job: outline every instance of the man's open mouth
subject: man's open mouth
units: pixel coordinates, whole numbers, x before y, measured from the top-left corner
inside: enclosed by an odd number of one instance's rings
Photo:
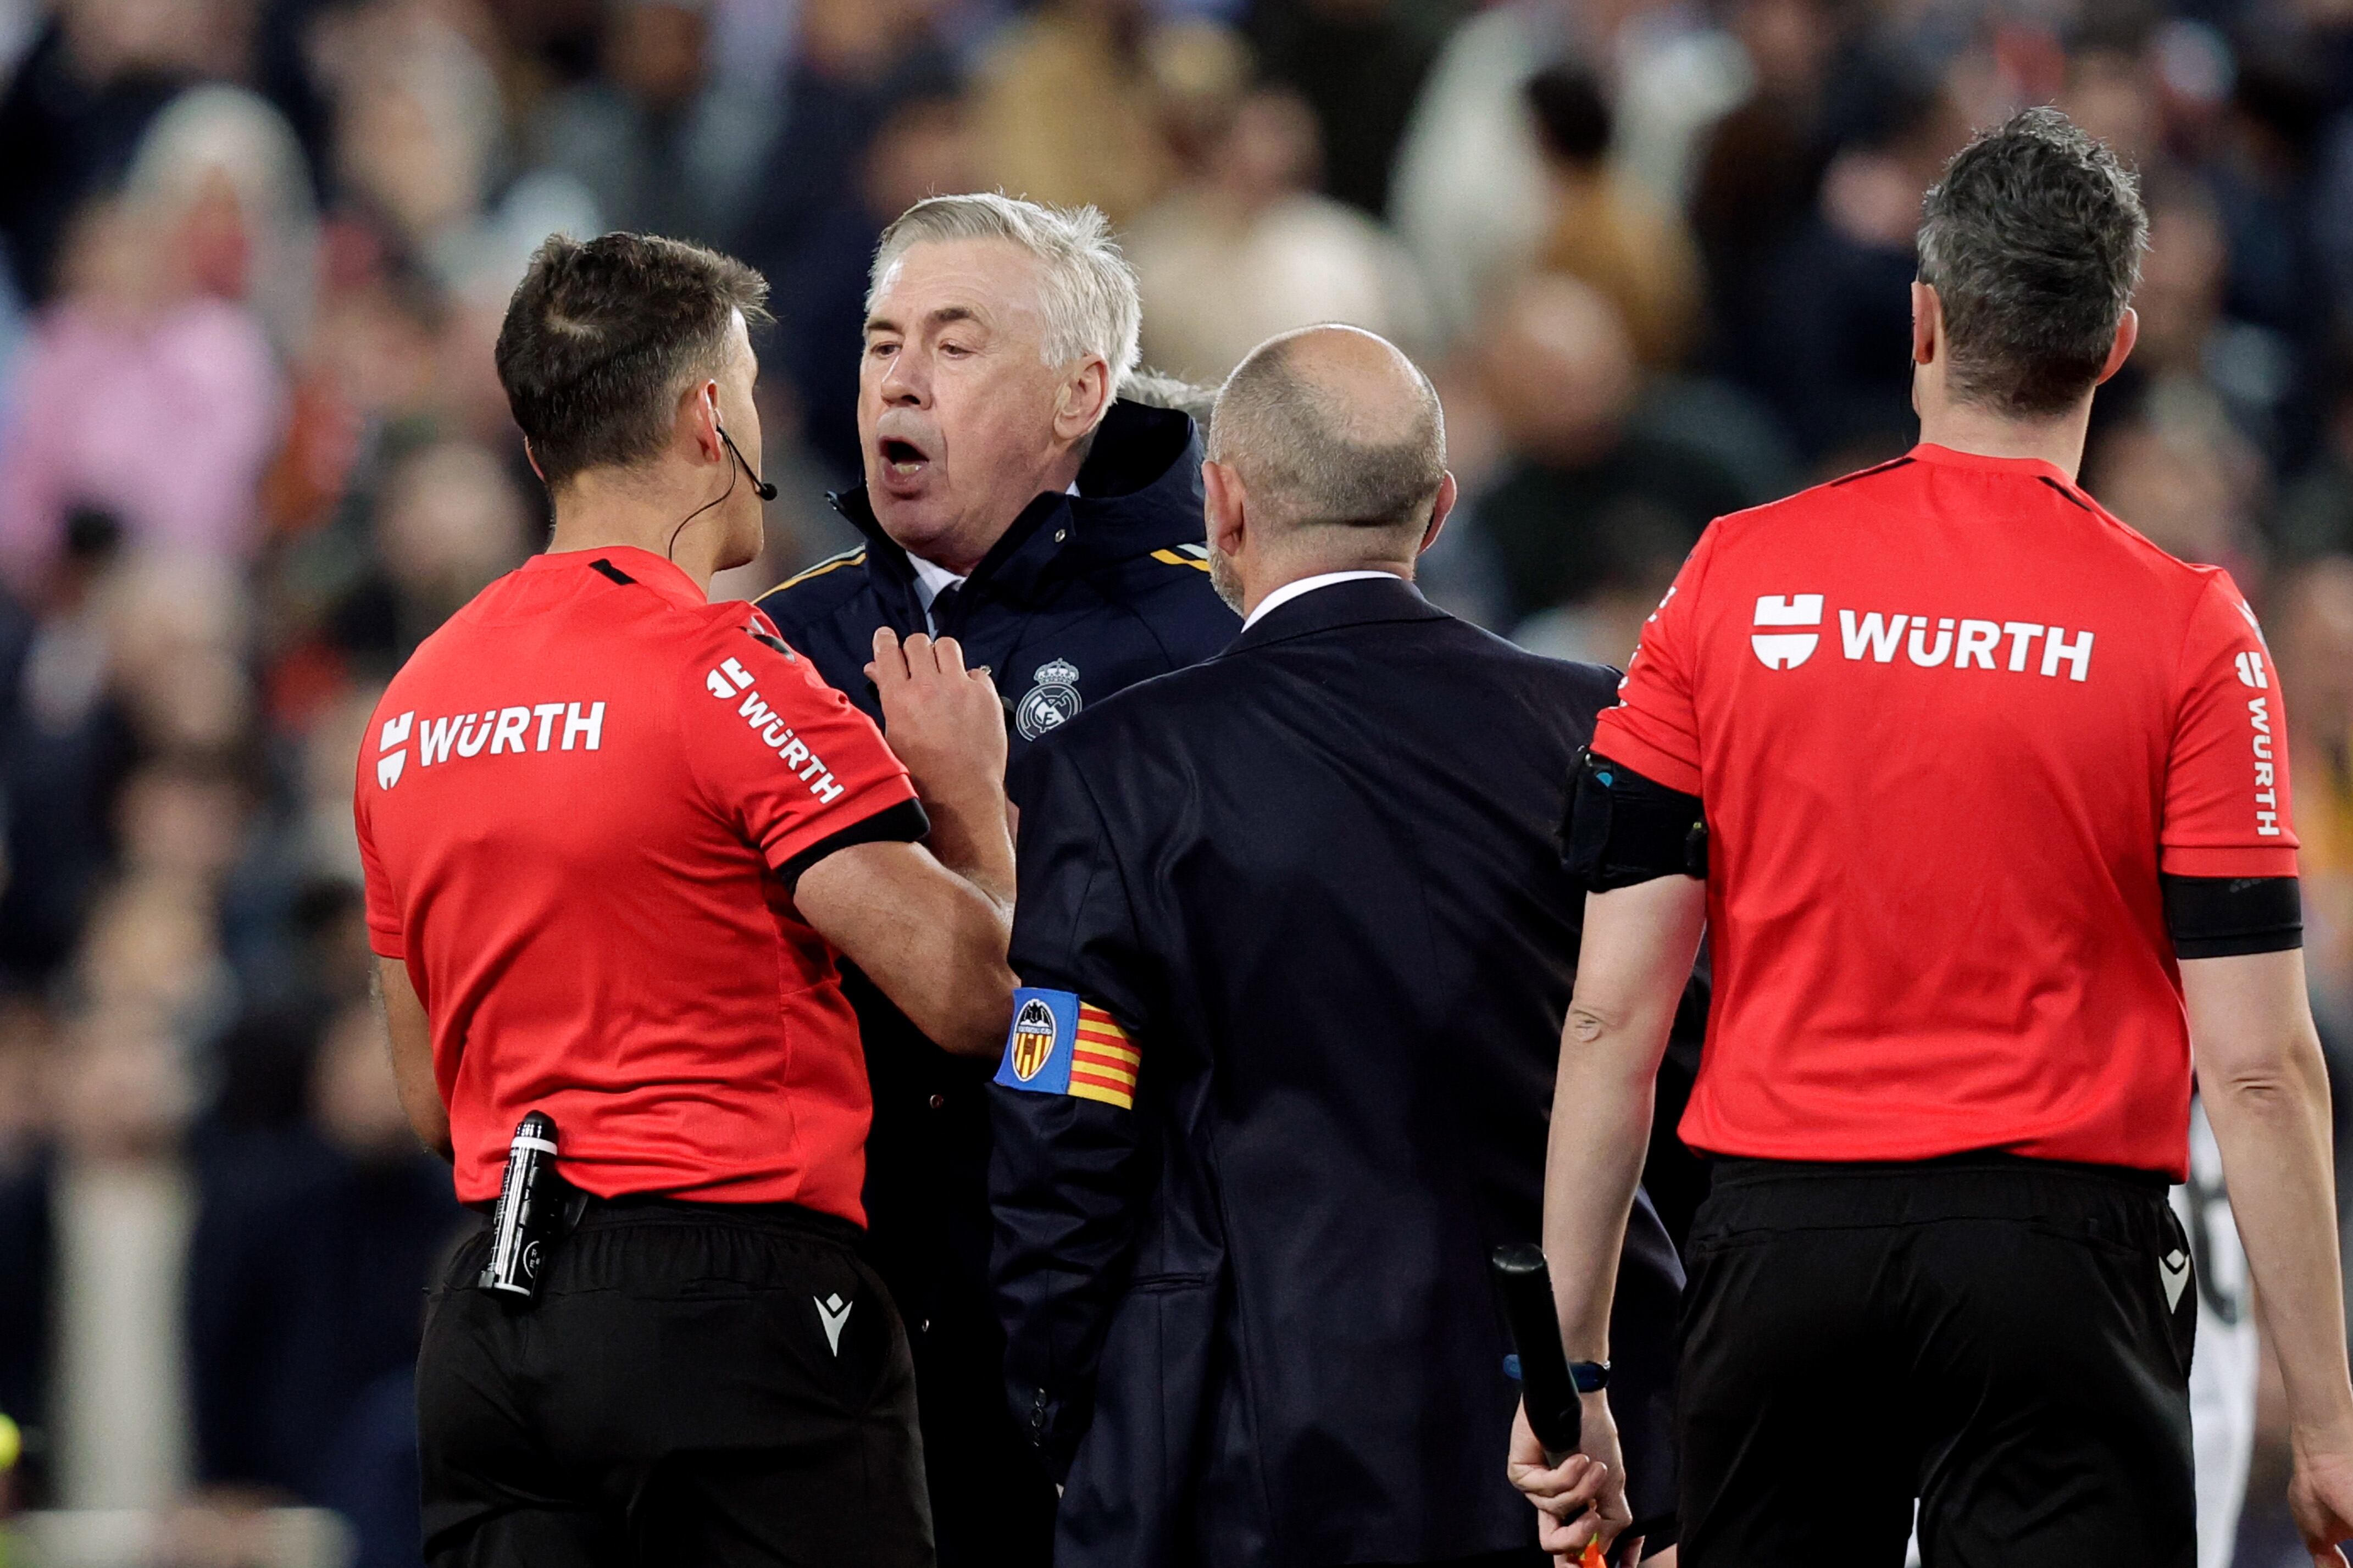
[[[900,437],[885,437],[879,444],[883,461],[895,473],[902,476],[911,476],[918,472],[929,460],[927,455],[913,442]]]

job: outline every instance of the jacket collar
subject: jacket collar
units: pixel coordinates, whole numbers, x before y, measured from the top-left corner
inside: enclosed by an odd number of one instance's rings
[[[1430,604],[1412,584],[1386,574],[1380,579],[1356,579],[1319,587],[1279,605],[1237,637],[1225,652],[1229,655],[1272,644],[1357,626],[1450,618],[1446,612]]]
[[[1078,478],[1079,494],[1042,493],[1025,507],[969,576],[944,633],[983,598],[1028,608],[1042,601],[1060,580],[1095,568],[1204,539],[1198,437],[1191,419],[1181,412],[1121,401],[1107,414]],[[831,498],[833,504],[869,541],[867,570],[887,604],[903,611],[908,624],[920,628],[923,619],[908,554],[882,531],[862,484]]]

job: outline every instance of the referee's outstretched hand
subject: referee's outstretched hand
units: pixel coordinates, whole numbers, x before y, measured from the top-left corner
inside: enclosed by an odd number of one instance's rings
[[[867,675],[875,684],[884,714],[886,740],[906,768],[927,808],[983,808],[1002,819],[1002,784],[1008,752],[1003,708],[987,669],[966,670],[957,640],[916,633],[902,641],[891,628],[876,631]]]
[[[2353,1539],[2353,1450],[2321,1451],[2306,1449],[2299,1443],[2288,1492],[2290,1510],[2316,1568],[2347,1568],[2348,1559],[2337,1543]]]
[[[1515,1414],[1507,1460],[1507,1477],[1534,1504],[1539,1512],[1539,1545],[1560,1562],[1576,1564],[1590,1542],[1598,1539],[1607,1553],[1631,1521],[1619,1436],[1604,1394],[1596,1394],[1583,1399],[1580,1450],[1551,1468],[1522,1407]]]

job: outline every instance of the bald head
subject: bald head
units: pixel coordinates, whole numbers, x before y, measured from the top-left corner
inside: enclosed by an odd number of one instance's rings
[[[1254,350],[1229,376],[1214,407],[1209,444],[1209,460],[1231,468],[1245,488],[1257,525],[1283,534],[1302,530],[1360,530],[1383,536],[1417,535],[1426,527],[1445,476],[1444,426],[1438,395],[1426,376],[1396,347],[1375,334],[1344,326],[1318,326],[1279,335]]]

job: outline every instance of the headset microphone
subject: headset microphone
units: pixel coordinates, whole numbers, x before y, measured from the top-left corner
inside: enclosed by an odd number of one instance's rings
[[[742,464],[746,474],[753,479],[755,492],[763,502],[774,500],[779,493],[776,485],[764,479],[758,471],[744,457],[723,427],[719,427],[719,434],[738,463]]]
[[[763,479],[744,458],[723,426],[717,426],[718,432],[734,461],[729,469],[729,483],[722,494],[694,510],[674,529],[666,550],[666,559],[674,559],[676,540],[687,526],[705,512],[725,501],[732,495],[738,481],[735,466],[740,466],[744,474],[753,479],[755,492],[762,501],[773,500],[779,492],[776,486]]]

